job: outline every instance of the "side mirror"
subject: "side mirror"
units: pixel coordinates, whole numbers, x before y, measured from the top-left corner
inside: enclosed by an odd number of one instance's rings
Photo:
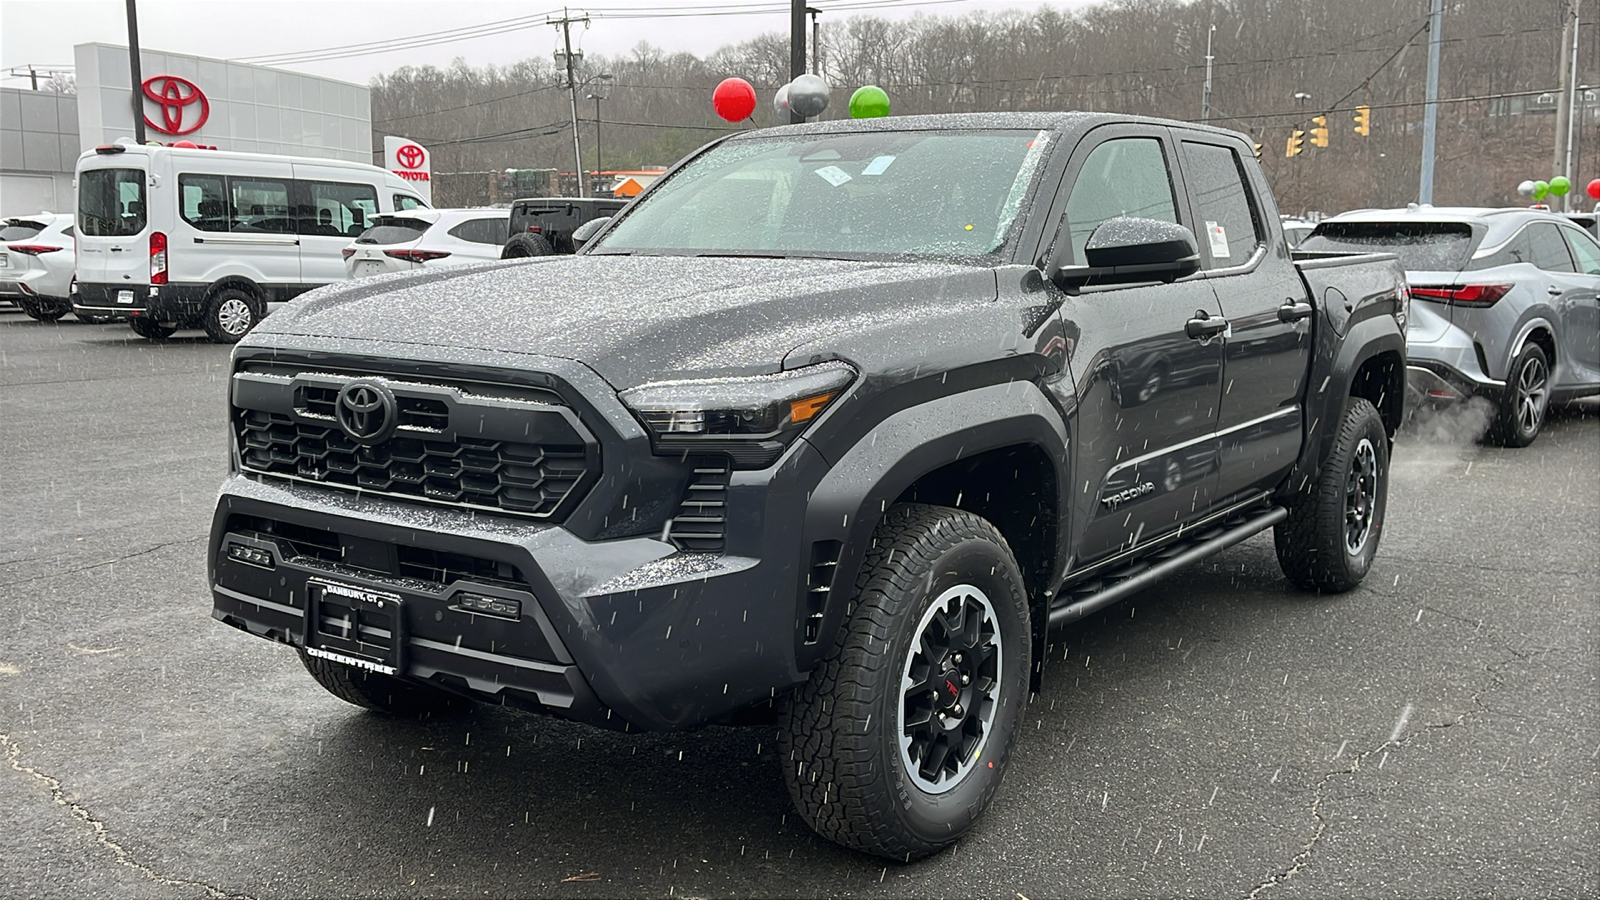
[[[610,222],[611,216],[606,216],[593,219],[578,226],[572,233],[572,239],[575,249],[580,249]]]
[[[1086,244],[1084,265],[1063,265],[1067,247],[1059,247],[1046,270],[1047,276],[1062,289],[1079,288],[1088,285],[1122,284],[1152,281],[1170,282],[1198,271],[1200,267],[1198,243],[1193,233],[1186,227],[1165,221],[1135,217],[1115,217],[1104,221],[1092,232]]]

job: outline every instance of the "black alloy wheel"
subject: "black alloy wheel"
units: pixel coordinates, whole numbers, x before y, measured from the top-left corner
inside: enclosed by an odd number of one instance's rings
[[[1344,515],[1345,521],[1344,551],[1351,556],[1360,556],[1371,536],[1376,515],[1379,474],[1376,450],[1369,436],[1362,436],[1354,449],[1346,482]]]
[[[1375,558],[1385,519],[1390,447],[1388,432],[1377,409],[1366,398],[1348,398],[1332,447],[1317,479],[1288,506],[1288,517],[1274,528],[1275,552],[1284,575],[1302,589],[1334,593],[1349,591],[1363,581]]]
[[[1513,362],[1498,415],[1490,430],[1490,439],[1503,446],[1513,448],[1525,447],[1533,443],[1542,429],[1548,408],[1550,369],[1544,350],[1536,344],[1528,343]]]
[[[961,782],[982,759],[982,751],[990,734],[999,699],[1000,679],[1004,660],[994,608],[986,594],[977,586],[963,583],[946,590],[928,607],[916,629],[918,637],[906,656],[901,687],[901,711],[898,726],[901,762],[919,788],[931,794],[943,793]]]

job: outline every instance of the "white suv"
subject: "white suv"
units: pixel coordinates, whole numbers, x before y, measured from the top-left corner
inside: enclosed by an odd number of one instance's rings
[[[7,218],[0,222],[0,300],[12,301],[32,319],[53,322],[72,310],[70,295],[75,259],[72,215],[41,213],[36,215]]]
[[[478,208],[449,210],[419,209],[377,216],[372,221],[371,226],[343,251],[347,275],[352,278],[391,272],[414,271],[425,266],[434,267],[466,264],[499,259],[509,231],[509,210]]]

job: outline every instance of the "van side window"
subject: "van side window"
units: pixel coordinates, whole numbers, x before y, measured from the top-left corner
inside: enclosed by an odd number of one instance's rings
[[[1228,147],[1189,141],[1181,143],[1186,180],[1195,201],[1199,242],[1205,250],[1206,269],[1219,269],[1242,265],[1248,262],[1263,239],[1260,217],[1246,184],[1243,170],[1236,152]]]
[[[306,235],[338,236],[355,237],[367,228],[369,221],[378,213],[378,197],[376,189],[369,185],[350,183],[320,182],[303,182],[305,202],[296,209],[299,233]]]
[[[1169,169],[1159,140],[1152,138],[1126,138],[1109,140],[1095,148],[1084,162],[1069,195],[1065,214],[1073,249],[1073,262],[1085,265],[1084,248],[1093,230],[1107,219],[1120,216],[1150,218],[1178,224]]]
[[[223,176],[183,174],[179,176],[180,214],[183,220],[199,230],[210,232],[229,232],[229,218],[227,210],[227,193]]]
[[[395,212],[422,208],[426,208],[424,203],[420,199],[410,195],[400,194],[394,194],[392,199]]]
[[[228,181],[231,194],[232,232],[255,233],[296,233],[290,211],[288,183],[282,180],[247,177],[230,177]]]

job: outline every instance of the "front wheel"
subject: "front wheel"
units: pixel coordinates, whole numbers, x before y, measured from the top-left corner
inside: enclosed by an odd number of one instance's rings
[[[260,318],[254,297],[242,290],[235,288],[226,288],[214,294],[206,308],[203,323],[204,329],[212,340],[219,343],[236,343],[256,325]]]
[[[1495,443],[1512,448],[1526,447],[1534,441],[1542,429],[1548,405],[1549,364],[1543,348],[1529,342],[1518,355],[1512,364],[1504,396],[1487,436]]]
[[[930,855],[958,840],[973,826],[1000,786],[1027,693],[1031,643],[1026,589],[1008,544],[990,523],[968,512],[941,507],[905,505],[892,508],[874,535],[854,600],[831,655],[787,702],[779,741],[790,793],[803,819],[822,836],[858,851],[905,861]]]
[[[1280,567],[1288,579],[1300,588],[1336,593],[1351,590],[1365,578],[1375,556],[1384,523],[1389,466],[1389,444],[1383,421],[1374,406],[1366,399],[1352,398],[1346,404],[1333,447],[1314,488],[1291,507],[1288,518],[1275,527],[1275,547]]]

